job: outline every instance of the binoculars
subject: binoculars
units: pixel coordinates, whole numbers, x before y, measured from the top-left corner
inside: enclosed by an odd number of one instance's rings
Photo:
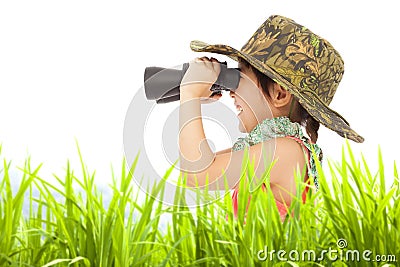
[[[146,98],[149,100],[156,100],[156,104],[163,103],[167,103],[179,100],[180,98],[180,85],[183,77],[189,67],[189,63],[184,63],[181,70],[156,67],[146,67],[144,75],[144,87]],[[236,68],[227,68],[226,62],[220,63],[220,73],[216,81],[209,90],[213,91],[212,95],[221,93],[223,90],[228,91],[234,91],[238,86],[240,78],[240,71]]]

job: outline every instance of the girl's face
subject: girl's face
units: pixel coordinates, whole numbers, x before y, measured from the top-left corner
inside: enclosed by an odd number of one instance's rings
[[[230,92],[231,97],[234,99],[234,103],[238,112],[239,124],[239,130],[244,133],[248,133],[258,124],[267,118],[269,119],[273,118],[271,110],[259,84],[255,75],[251,69],[246,67],[246,66],[240,62],[238,66],[241,72],[241,78],[238,87],[234,92]]]

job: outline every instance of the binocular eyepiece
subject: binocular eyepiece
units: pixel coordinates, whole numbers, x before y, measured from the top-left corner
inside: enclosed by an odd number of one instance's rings
[[[189,67],[189,63],[184,63],[182,69],[183,70],[172,69],[157,67],[146,67],[144,75],[144,86],[146,98],[149,100],[156,100],[156,104],[163,103],[167,103],[179,100],[180,98],[180,85],[183,77]],[[215,94],[221,93],[223,90],[228,91],[234,91],[238,86],[240,78],[240,71],[235,68],[227,68],[226,62],[220,63],[220,73],[216,81],[210,89]]]

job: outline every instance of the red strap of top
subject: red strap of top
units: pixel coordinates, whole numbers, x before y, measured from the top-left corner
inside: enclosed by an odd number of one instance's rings
[[[293,136],[286,136],[286,137],[294,140],[298,142],[301,146],[304,152],[305,151],[307,155],[307,167],[310,168],[309,164],[311,155],[309,151],[301,139],[298,138]],[[307,185],[302,194],[302,198],[304,204],[304,201],[305,203],[307,192],[308,194],[309,186],[308,187]],[[305,182],[309,185],[310,183],[308,175],[308,173],[306,170],[304,181]]]

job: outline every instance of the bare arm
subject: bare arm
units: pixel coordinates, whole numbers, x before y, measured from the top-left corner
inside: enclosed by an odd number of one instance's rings
[[[180,99],[179,121],[180,125],[179,140],[180,162],[180,166],[183,173],[188,175],[187,180],[188,185],[195,186],[197,185],[202,186],[206,184],[207,178],[210,189],[217,188],[224,188],[224,177],[226,177],[230,187],[234,187],[241,176],[242,163],[244,151],[234,151],[227,149],[215,154],[211,149],[207,142],[203,127],[201,109],[201,98],[205,98],[210,97],[211,93],[210,88],[217,78],[219,73],[219,65],[216,61],[205,59],[200,60],[195,64],[191,64],[181,84]],[[264,170],[261,155],[273,155],[273,143],[254,145],[249,150],[250,157],[255,159],[257,167],[261,165],[260,170]],[[267,162],[271,162],[270,158]]]
[[[203,186],[207,184],[210,189],[224,189],[225,182],[224,178],[226,177],[229,187],[234,189],[242,175],[242,171],[244,151],[233,151],[229,148],[213,154],[213,152],[207,142],[203,127],[201,109],[201,98],[205,98],[209,97],[211,93],[209,89],[215,80],[211,80],[207,83],[203,82],[181,84],[179,120],[180,126],[179,138],[180,164],[182,172],[187,175],[187,184],[190,186]],[[280,138],[283,139],[265,141],[248,148],[249,157],[254,163],[256,177],[260,177],[274,160],[278,160],[271,171],[271,187],[275,195],[290,202],[290,193],[295,193],[295,187],[293,181],[294,170],[298,165],[303,166],[305,162],[303,152],[297,143],[292,140],[284,140],[288,138]],[[210,74],[216,79],[218,72],[214,69],[206,64],[203,67],[202,72]]]
[[[242,163],[245,151],[233,151],[229,148],[216,153],[212,151],[206,139],[201,116],[201,104],[199,98],[186,94],[182,90],[180,104],[180,131],[179,136],[180,156],[181,170],[187,174],[187,184],[190,186],[205,186],[208,178],[209,189],[224,189],[225,176],[230,188],[235,187],[241,176],[242,167]],[[259,178],[266,167],[272,160],[273,151],[275,148],[275,142],[264,142],[249,148],[249,157],[254,160],[257,174]]]

